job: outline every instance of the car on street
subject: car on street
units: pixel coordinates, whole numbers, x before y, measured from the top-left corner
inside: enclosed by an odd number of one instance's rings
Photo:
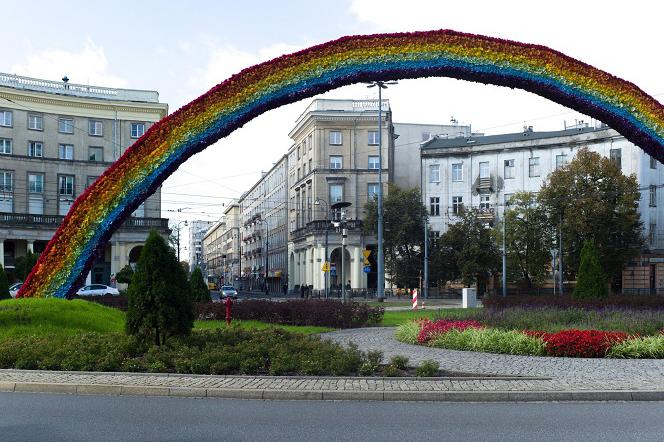
[[[9,287],[9,291],[10,295],[12,298],[16,298],[16,296],[23,283],[21,282],[19,282],[14,284]]]
[[[220,298],[223,298],[230,297],[233,299],[237,299],[238,293],[238,291],[232,286],[231,286],[225,285],[227,286],[222,286],[220,290]]]
[[[79,296],[95,296],[110,295],[117,296],[120,294],[118,290],[112,287],[100,284],[90,284],[92,285],[87,285],[79,289],[76,293]]]

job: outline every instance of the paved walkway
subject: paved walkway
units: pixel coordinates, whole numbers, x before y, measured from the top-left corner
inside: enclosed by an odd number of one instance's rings
[[[327,333],[322,336],[346,345],[351,340],[363,350],[382,350],[386,360],[395,355],[407,356],[413,365],[427,359],[436,359],[444,370],[476,374],[470,377],[428,378],[291,377],[178,375],[172,374],[61,372],[18,370],[0,370],[0,392],[48,392],[78,394],[135,395],[242,398],[251,399],[364,400],[475,401],[489,401],[664,400],[664,360],[629,360],[583,359],[514,356],[444,350],[400,343],[393,339],[394,328],[365,328]]]

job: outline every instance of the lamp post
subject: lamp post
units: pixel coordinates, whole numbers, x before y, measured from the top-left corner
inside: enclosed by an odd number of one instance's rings
[[[177,256],[178,264],[180,261],[180,225],[184,223],[184,226],[188,226],[188,222],[185,220],[176,224],[177,238]]]
[[[379,302],[383,302],[384,296],[385,283],[384,264],[383,237],[383,196],[382,173],[383,164],[382,161],[382,89],[386,89],[390,85],[397,84],[397,81],[373,81],[366,87],[378,87],[378,137],[379,167],[378,178],[379,178],[377,218],[378,227],[377,238],[378,245],[377,258],[377,297]]]
[[[255,221],[261,224],[265,224],[266,231],[265,238],[265,287],[269,295],[268,275],[268,271],[269,241],[269,224],[267,218],[257,218]]]
[[[345,250],[347,234],[346,223],[346,215],[345,208],[351,206],[351,202],[339,202],[332,204],[330,208],[333,210],[340,210],[341,212],[340,218],[339,222],[334,222],[333,224],[340,229],[342,239],[341,260],[341,268],[340,270],[342,299],[345,304],[347,301],[347,297],[345,283],[344,267],[345,263]]]
[[[324,261],[324,264],[328,263],[328,254],[329,236],[329,230],[330,216],[329,204],[325,199],[317,198],[314,202],[315,205],[319,205],[322,203],[324,203],[326,207],[326,222],[327,220],[325,231]],[[328,297],[328,283],[329,267],[329,263],[328,268],[324,273],[324,285],[325,299],[329,298]]]

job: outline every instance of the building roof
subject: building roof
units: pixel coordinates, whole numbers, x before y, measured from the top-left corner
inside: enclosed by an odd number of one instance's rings
[[[599,128],[589,127],[581,127],[557,131],[548,131],[536,132],[531,130],[515,133],[501,134],[495,135],[447,138],[436,136],[421,144],[422,150],[468,147],[509,143],[526,142],[533,140],[540,140],[552,138],[568,137],[581,134],[587,134],[595,132],[605,134],[609,129],[606,125]]]

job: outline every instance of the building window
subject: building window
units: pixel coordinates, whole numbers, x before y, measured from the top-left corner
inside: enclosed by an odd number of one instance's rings
[[[131,123],[131,138],[139,138],[144,135],[145,131],[145,124],[143,123]]]
[[[368,156],[368,168],[376,170],[380,168],[379,157],[380,156],[376,156],[370,155],[372,156]]]
[[[490,209],[491,206],[490,201],[490,195],[480,195],[480,201],[479,208],[482,210],[486,210]]]
[[[368,145],[376,145],[376,147],[379,143],[379,140],[378,131],[368,131]]]
[[[556,155],[556,170],[557,170],[563,167],[567,164],[567,155],[563,154],[558,154],[560,155]]]
[[[301,168],[298,167],[297,170],[297,180],[300,180],[301,178]]]
[[[331,184],[329,188],[330,192],[330,204],[338,203],[343,201],[343,185],[341,184]]]
[[[103,160],[103,147],[94,146],[90,146],[89,149],[89,161],[102,162]]]
[[[657,169],[657,164],[658,162],[654,157],[650,156],[650,168],[653,169]]]
[[[28,114],[28,129],[33,130],[39,130],[39,131],[43,130],[43,117],[42,115],[34,114]]]
[[[12,127],[12,111],[2,110],[0,110],[0,126],[11,127]]]
[[[297,159],[299,160],[301,157],[301,148],[299,145],[297,148]]]
[[[89,123],[89,135],[94,136],[102,136],[103,134],[103,126],[102,121],[96,120],[90,120]]]
[[[610,149],[610,160],[614,162],[618,168],[619,169],[621,169],[621,149]]]
[[[59,147],[59,159],[69,160],[73,160],[73,145],[67,144],[60,144]]]
[[[489,164],[489,162],[480,162],[479,165],[479,178],[481,179],[490,177]]]
[[[61,133],[69,134],[73,134],[74,132],[74,120],[70,118],[59,118],[58,121],[58,131]]]
[[[461,196],[453,196],[452,199],[452,213],[455,215],[459,215],[462,209],[463,205],[463,197]]]
[[[28,144],[28,156],[33,157],[43,157],[43,142],[29,141]]]
[[[539,157],[535,157],[533,158],[529,158],[529,176],[532,177],[536,177],[540,176],[539,163]]]
[[[311,158],[308,160],[309,166],[309,171],[310,173],[313,169],[313,162]]]
[[[655,246],[656,242],[656,223],[651,223],[649,224],[648,241],[651,246]]]
[[[433,165],[429,165],[429,172],[430,182],[433,183],[439,183],[440,181],[440,166],[437,164]]]
[[[342,161],[343,157],[341,156],[330,156],[330,169],[342,169]]]
[[[439,216],[440,214],[440,198],[438,197],[430,197],[430,215],[433,216]]]
[[[6,139],[0,138],[0,154],[8,154],[6,155],[12,154],[12,140],[10,139]]]
[[[13,173],[8,171],[0,171],[0,212],[6,212],[8,213],[13,212]]]
[[[452,181],[454,182],[458,182],[463,181],[463,167],[462,163],[456,163],[452,164]]]
[[[86,188],[90,186],[95,182],[98,177],[99,176],[87,176]]]
[[[515,178],[515,161],[514,159],[510,159],[508,160],[504,160],[504,179],[511,179]]]
[[[329,132],[329,144],[332,145],[342,145],[342,133],[343,132],[334,130]]]
[[[653,185],[649,185],[649,206],[652,207],[656,207],[657,205],[657,186]]]
[[[504,200],[505,206],[508,206],[510,203],[510,199],[512,198],[513,194],[509,193],[505,193],[504,196]]]
[[[367,191],[368,199],[371,200],[376,200],[378,196],[379,187],[378,183],[369,183],[367,186]]]
[[[28,188],[30,193],[35,193],[39,194],[43,193],[43,188],[44,176],[41,174],[28,174]]]
[[[58,187],[59,201],[58,213],[63,216],[66,215],[74,201],[74,176],[68,175],[62,175],[58,177]]]
[[[311,134],[309,134],[308,137],[308,146],[309,150],[311,150],[313,145],[313,138]]]

